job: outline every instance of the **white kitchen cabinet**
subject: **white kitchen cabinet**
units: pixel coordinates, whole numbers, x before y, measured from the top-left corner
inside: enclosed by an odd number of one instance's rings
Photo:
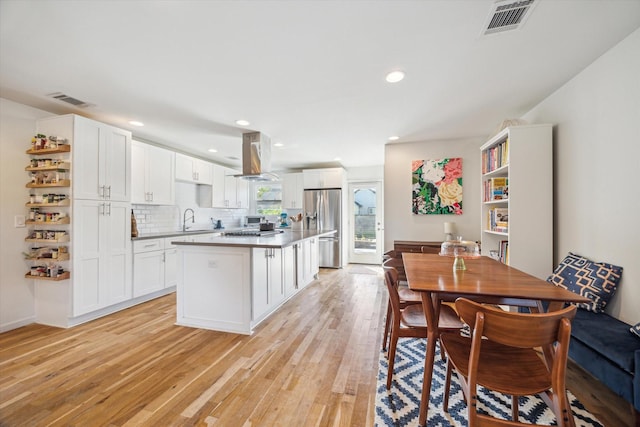
[[[165,205],[173,205],[175,202],[175,174],[174,170],[175,160],[175,152],[136,141],[132,141],[131,147],[132,179],[131,187],[132,199],[132,203],[142,204]]]
[[[209,162],[179,153],[175,153],[175,179],[177,180],[201,184],[212,185],[212,164]]]
[[[302,288],[306,286],[316,278],[319,271],[318,244],[318,238],[310,238],[304,240],[299,244],[300,246],[298,253],[297,267],[298,271],[297,270],[298,287]]]
[[[249,209],[249,189],[248,182],[235,177],[239,172],[233,169],[214,164],[212,170],[213,179],[212,180],[213,185],[211,187],[207,186],[200,186],[198,189],[198,203],[200,207],[229,208],[238,208]]]
[[[282,250],[270,248],[256,248],[252,250],[252,320],[255,322],[260,320],[276,308],[284,301],[285,297],[284,281],[282,275],[283,271],[282,266]]]
[[[177,247],[170,243],[172,239],[168,238],[170,239],[165,239],[164,264],[164,287],[167,288],[174,287],[177,285],[178,275],[178,270]]]
[[[73,204],[74,217],[73,258],[74,275],[73,280],[73,315],[78,316],[130,299],[132,295],[131,268],[131,228],[129,203],[123,202],[84,200],[76,200]]]
[[[225,180],[225,201],[226,207],[233,208],[242,208],[247,209],[249,206],[249,189],[248,182],[234,176],[238,172],[228,168]]]
[[[319,169],[307,169],[303,170],[303,185],[304,189],[317,189],[340,188],[346,187],[346,171],[342,168],[323,168]]]
[[[297,265],[297,259],[299,248],[299,243],[295,244],[282,249],[282,277],[284,284],[284,288],[285,298],[288,298],[298,292]]]
[[[225,193],[225,188],[227,171],[226,167],[213,164],[213,181],[211,203],[209,206],[212,207],[223,208],[228,207],[226,198]]]
[[[73,115],[73,143],[74,147],[72,164],[73,168],[73,175],[78,178],[73,180],[73,195],[75,199],[124,201],[130,201],[131,163],[130,153],[131,141],[131,133],[120,129],[79,116]]]
[[[133,260],[133,296],[137,297],[155,292],[161,290],[165,287],[165,273],[164,262],[165,258],[164,241],[161,237],[157,239],[150,239],[138,240],[133,242],[133,249],[134,253]]]
[[[134,261],[133,262],[133,296],[138,297],[151,294],[177,285],[178,271],[177,247],[171,243],[172,241],[184,239],[181,237],[167,237],[169,238],[147,239],[137,240],[133,242]]]
[[[303,200],[304,182],[302,173],[291,173],[282,175],[282,207],[285,209],[303,209]]]

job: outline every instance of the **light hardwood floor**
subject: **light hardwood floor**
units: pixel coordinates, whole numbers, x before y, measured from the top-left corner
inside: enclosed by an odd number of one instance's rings
[[[319,280],[291,300],[257,329],[251,337],[175,326],[175,296],[169,295],[98,320],[66,330],[38,325],[32,325],[0,334],[0,426],[167,426],[172,425],[229,426],[373,426],[377,366],[387,299],[380,268],[373,266],[351,266],[341,270],[321,270]],[[607,427],[631,425],[630,406],[578,369],[571,368],[568,386]]]

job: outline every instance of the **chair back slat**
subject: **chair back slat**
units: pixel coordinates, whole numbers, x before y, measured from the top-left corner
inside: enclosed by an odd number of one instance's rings
[[[400,301],[398,291],[398,273],[396,269],[392,267],[383,267],[386,287],[388,291],[392,309],[395,314],[399,316],[400,310]]]
[[[480,304],[464,298],[458,298],[455,303],[456,309],[461,318],[473,329],[476,321],[476,313],[484,313],[483,335],[489,339],[505,345],[522,348],[537,347],[552,344],[559,340],[560,325],[560,319],[565,318],[570,322],[575,316],[576,306],[570,306],[558,311],[547,313],[520,313],[504,311],[494,307]]]

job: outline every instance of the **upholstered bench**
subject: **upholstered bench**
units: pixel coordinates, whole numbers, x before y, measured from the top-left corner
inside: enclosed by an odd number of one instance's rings
[[[616,393],[632,404],[635,410],[636,425],[640,419],[640,338],[631,333],[629,325],[604,313],[597,313],[579,308],[572,323],[571,341],[569,349],[569,357]]]
[[[572,323],[569,357],[616,393],[631,403],[635,417],[635,424],[640,427],[640,337],[631,332],[631,326],[611,316],[604,312],[605,307],[615,292],[622,275],[622,267],[602,262],[595,262],[576,254],[570,252],[556,268],[547,281],[591,299],[589,304],[579,304],[576,316]],[[638,324],[633,329],[637,333]]]

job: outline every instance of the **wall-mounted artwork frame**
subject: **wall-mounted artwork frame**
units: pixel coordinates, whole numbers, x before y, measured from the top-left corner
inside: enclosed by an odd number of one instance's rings
[[[444,158],[433,160],[413,160],[412,165],[412,213],[420,215],[425,214],[443,214],[462,215],[462,158]]]

